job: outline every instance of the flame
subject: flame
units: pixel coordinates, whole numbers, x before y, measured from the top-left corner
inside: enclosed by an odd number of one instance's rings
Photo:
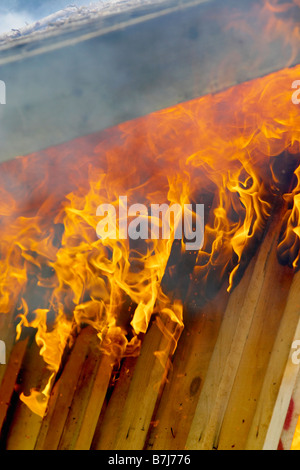
[[[253,5],[247,5],[247,14],[241,9],[230,8],[229,13],[224,13],[226,20],[224,28],[225,31],[231,30],[238,33],[241,38],[250,42],[260,49],[264,49],[264,43],[269,44],[277,45],[280,51],[281,56],[285,61],[285,66],[288,67],[297,64],[299,51],[300,29],[300,25],[299,21],[300,15],[300,5],[299,0],[262,0],[259,2],[253,2]],[[252,58],[257,65],[261,65],[259,57]],[[260,32],[264,31],[264,40],[262,44]],[[236,58],[230,57],[230,63],[236,63]],[[226,77],[228,72],[230,75],[230,70],[226,68]],[[228,56],[224,60],[228,63]]]
[[[300,4],[299,0],[282,1],[280,0],[270,0],[265,2],[263,11],[267,14],[271,11],[274,15],[270,17],[266,31],[268,37],[272,37],[284,42],[284,45],[290,47],[291,54],[290,59],[287,64],[289,66],[295,62],[299,50],[300,30],[299,18],[300,8]]]
[[[0,209],[1,238],[0,243],[0,311],[4,314],[17,311],[17,340],[24,329],[30,327],[36,330],[35,339],[49,372],[49,380],[43,391],[33,389],[30,397],[20,397],[36,413],[43,417],[55,377],[61,365],[64,349],[73,342],[77,331],[84,325],[91,325],[99,338],[99,347],[119,360],[129,354],[139,354],[140,334],[146,332],[151,321],[156,316],[159,327],[169,339],[175,333],[164,326],[162,318],[166,316],[179,327],[183,327],[183,299],[174,297],[163,288],[163,280],[173,248],[175,227],[172,221],[170,239],[139,240],[99,239],[95,233],[99,219],[96,214],[99,204],[111,204],[117,208],[120,196],[127,196],[129,204],[185,204],[196,203],[209,195],[211,209],[206,218],[204,247],[198,252],[192,276],[198,283],[200,295],[207,299],[213,277],[217,283],[227,282],[228,291],[234,287],[239,272],[257,239],[261,237],[272,208],[272,201],[281,191],[286,164],[298,157],[300,137],[300,106],[293,105],[291,85],[300,75],[299,65],[235,87],[218,94],[205,96],[120,125],[112,129],[3,164],[0,177],[1,198]],[[294,172],[298,182],[290,192],[283,191],[282,195],[291,205],[278,248],[280,258],[292,257],[294,267],[299,262],[300,166]],[[181,256],[185,256],[183,244]]]
[[[296,450],[300,450],[300,417],[298,420],[296,429],[292,444],[291,449],[291,450],[295,451]]]

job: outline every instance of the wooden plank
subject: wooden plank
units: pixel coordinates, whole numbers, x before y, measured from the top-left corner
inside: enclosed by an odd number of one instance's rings
[[[284,40],[273,40],[268,33],[264,34],[264,22],[257,21],[257,13],[261,5],[261,1],[235,0],[188,1],[168,0],[158,8],[154,5],[113,16],[100,17],[91,23],[86,22],[71,31],[62,29],[54,35],[22,40],[0,50],[1,79],[7,84],[7,104],[1,107],[1,128],[0,161],[37,151],[89,134],[179,103],[193,99],[281,69],[290,63],[290,46],[284,47]],[[263,15],[266,23],[275,14],[270,10]],[[234,29],[231,22],[233,9],[238,20]],[[245,40],[245,31],[250,32],[251,40]],[[296,54],[295,63],[300,61]]]
[[[221,408],[221,403],[216,404],[216,400],[218,396],[218,387],[224,380],[223,376],[227,363],[228,357],[233,339],[238,317],[242,308],[246,292],[253,275],[253,271],[257,261],[255,257],[248,267],[240,283],[230,296],[228,304],[209,366],[207,373],[195,412],[194,417],[187,440],[186,446],[191,449],[198,448],[199,444],[201,448],[213,448],[213,436],[219,426],[218,417],[221,421],[224,410]],[[202,436],[206,432],[207,434],[201,443]]]
[[[6,418],[7,414],[16,385],[17,380],[22,364],[25,354],[29,339],[28,337],[18,341],[15,345],[13,349],[9,359],[7,363],[7,367],[1,383],[0,390],[0,433]]]
[[[35,413],[22,401],[18,400],[12,414],[11,421],[5,441],[5,448],[8,450],[33,450],[35,445],[42,421],[42,417]],[[35,388],[37,393],[44,390],[50,376],[49,372],[46,368],[43,360],[39,353],[39,349],[35,342],[32,342],[25,355],[17,386],[17,394],[23,392],[25,396],[29,396],[31,388]]]
[[[147,441],[147,450],[183,450],[198,401],[199,395],[205,381],[208,366],[213,351],[228,299],[228,294],[225,285],[214,300],[209,302],[201,309],[191,315],[187,314],[185,318],[185,327],[180,339],[158,408],[153,417],[153,421]]]
[[[241,400],[246,407],[244,400],[248,390],[236,388],[235,398],[229,406],[237,373],[240,367],[242,375],[251,376],[258,366],[257,361],[251,362],[256,351],[252,343],[250,349],[250,362],[245,364],[241,363],[246,344],[249,343],[249,335],[258,334],[258,338],[261,338],[261,332],[257,331],[266,320],[263,315],[265,306],[262,299],[269,298],[269,289],[283,277],[282,282],[287,283],[286,271],[283,276],[277,277],[280,272],[276,256],[277,241],[281,223],[280,212],[275,215],[271,225],[259,250],[251,278],[242,296],[235,299],[236,291],[232,293],[225,315],[206,379],[200,396],[195,415],[187,441],[187,449],[211,449],[220,447],[220,435],[226,439],[225,428],[230,442],[229,447],[236,445],[237,431],[235,427],[236,418],[243,420],[240,406]],[[227,412],[227,427],[223,425]],[[228,443],[221,445],[226,447]]]
[[[100,418],[97,428],[93,443],[93,448],[99,450],[108,450],[112,448],[116,439],[117,433],[121,423],[123,410],[135,371],[137,358],[133,357],[127,359],[122,366],[119,377],[115,385],[110,399]],[[173,246],[161,284],[163,292],[167,295],[170,300],[186,299],[188,288],[191,282],[191,276],[196,262],[197,252],[181,252],[181,244],[175,242]],[[199,203],[206,202],[205,207],[206,211],[205,218],[208,218],[212,205],[213,196],[209,195],[205,196],[202,195]],[[158,339],[162,336],[161,334],[156,338]]]
[[[113,447],[122,417],[123,410],[125,405],[130,386],[134,373],[137,360],[137,357],[129,357],[124,362],[121,368],[119,376],[114,385],[112,394],[106,406],[102,410],[102,414],[98,422],[92,444],[92,450],[111,450]]]
[[[293,278],[293,271],[287,267],[280,266],[277,257],[277,243],[279,232],[274,226],[273,233],[273,239],[269,249],[268,258],[262,268],[262,280],[256,293],[255,306],[246,303],[245,313],[251,318],[251,324],[246,336],[243,337],[244,346],[233,386],[220,433],[218,445],[219,450],[228,449],[245,450],[248,436],[253,421],[267,368],[284,311],[290,286]]]
[[[106,394],[114,364],[114,359],[111,355],[100,353],[99,338],[97,344],[91,345],[91,349],[83,366],[76,388],[72,402],[58,447],[59,450],[89,450],[91,446],[92,441],[96,427]]]
[[[173,354],[175,345],[182,328],[167,318],[164,324],[165,333],[163,334],[157,323],[153,323],[146,335],[143,342],[141,352],[136,365],[125,404],[114,444],[112,449],[119,450],[142,450],[145,445],[147,435],[155,408],[157,401],[160,397],[161,391],[166,379],[170,363],[169,358]],[[170,335],[165,335],[167,331]]]
[[[293,354],[292,346],[294,341],[300,339],[299,322],[299,305],[300,275],[298,272],[294,277],[283,316],[264,379],[262,390],[257,405],[256,411],[247,440],[246,449],[253,450],[259,450],[263,448],[265,444],[271,446],[276,450],[278,446],[281,430],[283,427],[282,420],[287,415],[287,410],[282,409],[291,399],[291,393],[284,383],[288,374],[294,377],[297,372],[297,366],[293,367],[291,355]],[[279,402],[283,397],[285,405],[282,402],[276,413]],[[275,421],[275,412],[279,421]]]
[[[73,349],[62,373],[55,385],[52,391],[49,402],[47,412],[41,424],[35,445],[35,450],[54,450],[58,448],[59,442],[64,429],[65,425],[77,385],[78,380],[86,359],[90,345],[91,338],[95,335],[92,328],[84,328],[80,333],[76,341]]]
[[[298,386],[298,382],[300,378],[300,369],[299,364],[294,364],[292,357],[295,351],[293,350],[292,345],[294,341],[299,340],[300,336],[300,320],[298,322],[294,338],[290,344],[290,352],[281,383],[279,391],[270,422],[263,447],[264,450],[277,450],[284,425],[294,391]],[[299,293],[299,287],[300,277],[297,276],[290,295],[287,307],[293,309],[297,308],[297,300]]]

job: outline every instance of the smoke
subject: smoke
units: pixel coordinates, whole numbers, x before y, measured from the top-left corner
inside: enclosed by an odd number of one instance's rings
[[[33,22],[34,18],[27,12],[16,12],[18,11],[2,12],[1,10],[0,15],[0,33],[4,33],[8,32],[13,29],[19,29]]]
[[[57,11],[65,8],[69,6],[89,6],[92,1],[84,0],[79,0],[75,1],[69,0],[13,0],[0,3],[0,34],[7,33],[13,30],[17,30],[22,28],[29,24],[31,24]]]
[[[55,22],[54,14],[62,10],[67,9],[72,13],[76,13],[76,9],[78,9],[77,13],[84,16],[88,13],[92,14],[116,12],[143,4],[163,3],[166,0],[75,0],[12,0],[4,2],[0,1],[0,35],[5,35],[13,30],[21,30],[28,25],[31,25],[43,19],[45,23],[48,17],[51,24]]]

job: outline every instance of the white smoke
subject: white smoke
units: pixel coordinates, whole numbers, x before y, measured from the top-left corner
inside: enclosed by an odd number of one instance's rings
[[[22,29],[28,25],[30,25],[43,18],[67,7],[71,4],[78,7],[89,5],[90,1],[86,0],[76,0],[72,2],[72,0],[12,0],[2,1],[0,0],[0,34],[7,33],[13,30],[17,30]]]
[[[34,19],[29,13],[25,12],[16,12],[11,11],[13,12],[1,12],[0,15],[0,33],[3,33],[8,32],[14,29],[20,29],[24,27],[28,24],[33,23]]]
[[[97,1],[85,0],[12,0],[4,2],[0,0],[0,43],[5,42],[9,38],[24,36],[36,31],[45,29],[47,26],[52,27],[56,25],[60,25],[65,20],[72,17],[75,21],[89,17],[90,19],[94,15],[116,13],[128,9],[137,7],[142,5],[163,3],[167,0],[99,0]]]
[[[100,13],[107,14],[142,5],[157,3],[162,3],[167,0],[76,0],[0,0],[0,35],[10,33],[13,29],[17,32],[24,29],[29,25],[33,25],[41,20],[47,21],[47,18],[51,24],[57,20],[56,16],[60,13],[60,19],[63,11],[79,16],[83,16],[89,14],[98,14]]]

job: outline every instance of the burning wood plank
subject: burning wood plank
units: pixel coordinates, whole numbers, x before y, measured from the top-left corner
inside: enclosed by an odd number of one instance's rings
[[[91,350],[84,363],[76,388],[72,402],[61,438],[58,447],[61,450],[86,450],[90,449],[96,427],[107,391],[113,367],[115,364],[115,359],[108,354],[100,353],[98,341],[95,346],[91,348]]]
[[[128,357],[123,363],[118,376],[117,377],[112,386],[113,390],[108,402],[104,404],[97,426],[93,440],[92,447],[93,450],[112,450],[116,439],[116,435],[118,431],[122,417],[122,415],[131,383],[134,375],[137,361],[137,357]]]
[[[42,422],[42,418],[36,410],[32,411],[28,405],[18,399],[14,405],[10,424],[5,437],[5,444],[7,449],[18,450],[33,450]],[[49,372],[46,368],[43,360],[39,353],[39,349],[34,341],[32,342],[26,351],[19,376],[17,382],[17,391],[19,396],[21,392],[25,394],[25,400],[30,393],[31,387],[35,387],[34,393],[31,397],[39,397],[35,404],[41,406],[41,408],[45,408],[47,398],[42,393],[46,386],[50,376]]]
[[[93,444],[93,449],[102,450],[116,449],[123,450],[142,450],[146,442],[148,432],[156,405],[160,398],[169,369],[172,356],[181,332],[180,326],[167,319],[164,325],[165,331],[154,321],[143,340],[141,352],[138,358],[125,361],[118,381],[106,408],[102,419],[99,424],[99,429]]]
[[[262,283],[249,332],[245,341],[243,353],[240,360],[239,366],[222,426],[219,443],[219,448],[228,449],[232,448],[241,449],[245,448],[249,433],[257,407],[261,391],[276,337],[284,314],[284,310],[293,275],[293,271],[288,268],[279,265],[276,253],[276,237],[264,269],[264,278]],[[275,283],[279,287],[269,296]],[[277,374],[272,381],[276,382]],[[250,307],[250,315],[253,307]],[[276,232],[274,227],[274,233],[278,236]]]
[[[163,449],[174,450],[184,449],[190,425],[193,419],[200,392],[205,382],[207,369],[215,344],[218,332],[228,300],[228,294],[223,288],[213,301],[207,302],[202,309],[198,309],[192,313],[187,312],[185,318],[185,327],[178,344],[173,363],[166,382],[161,399],[153,418],[153,422],[149,430],[149,436],[147,440],[147,450],[159,450]]]
[[[63,372],[53,388],[49,402],[47,412],[42,422],[35,446],[36,450],[50,450],[57,449],[62,435],[75,392],[79,376],[86,359],[90,345],[91,338],[93,338],[94,334],[93,330],[89,328],[85,328],[81,332],[78,337]]]
[[[174,323],[168,318],[164,326],[165,330],[161,331],[161,326],[155,322],[151,327],[144,339],[140,356],[137,362],[131,384],[129,389],[122,416],[113,447],[114,449],[125,450],[143,449],[146,442],[147,434],[153,415],[156,404],[164,385],[170,364],[170,358],[173,354],[181,331],[180,325]]]
[[[266,359],[257,355],[258,338],[263,338],[264,328],[269,328],[273,325],[269,323],[270,311],[266,302],[269,298],[268,293],[279,278],[288,286],[291,281],[292,273],[282,269],[277,260],[277,242],[281,226],[281,217],[277,214],[260,248],[253,270],[244,298],[240,298],[241,304],[236,304],[235,293],[231,296],[206,378],[195,414],[187,442],[187,448],[192,449],[235,448],[242,447],[241,441],[246,438],[242,431],[242,427],[246,419],[246,414],[250,416],[256,401],[255,392],[251,387],[252,379],[255,383],[254,390],[257,386],[257,373]],[[287,295],[286,290],[282,290],[277,298],[278,304],[273,306],[273,313],[274,329],[280,320],[282,303]],[[261,354],[269,354],[268,341],[260,350]],[[252,423],[250,418],[245,427]]]
[[[166,319],[163,332],[162,325],[154,321],[143,341],[141,352],[137,360],[125,361],[120,377],[126,379],[125,383],[120,381],[114,390],[104,414],[103,419],[100,420],[98,433],[93,444],[93,449],[143,449],[146,442],[147,434],[156,404],[160,396],[170,364],[170,359],[173,353],[181,331],[180,325]],[[127,370],[130,361],[131,370]],[[110,419],[111,415],[114,419],[112,423]],[[121,402],[118,401],[121,396]]]
[[[295,340],[299,340],[300,336],[299,323],[299,304],[298,300],[299,295],[300,279],[299,272],[294,277],[289,293],[286,305],[264,379],[262,390],[257,403],[256,411],[247,440],[246,448],[253,450],[259,450],[265,447],[271,450],[276,450],[278,446],[280,435],[287,412],[287,408],[291,399],[291,390],[296,379],[298,368],[292,361],[292,356],[294,352],[292,347]]]
[[[3,427],[12,398],[16,385],[17,380],[22,364],[26,351],[28,345],[29,337],[21,339],[17,342],[10,355],[0,387],[0,434]]]

